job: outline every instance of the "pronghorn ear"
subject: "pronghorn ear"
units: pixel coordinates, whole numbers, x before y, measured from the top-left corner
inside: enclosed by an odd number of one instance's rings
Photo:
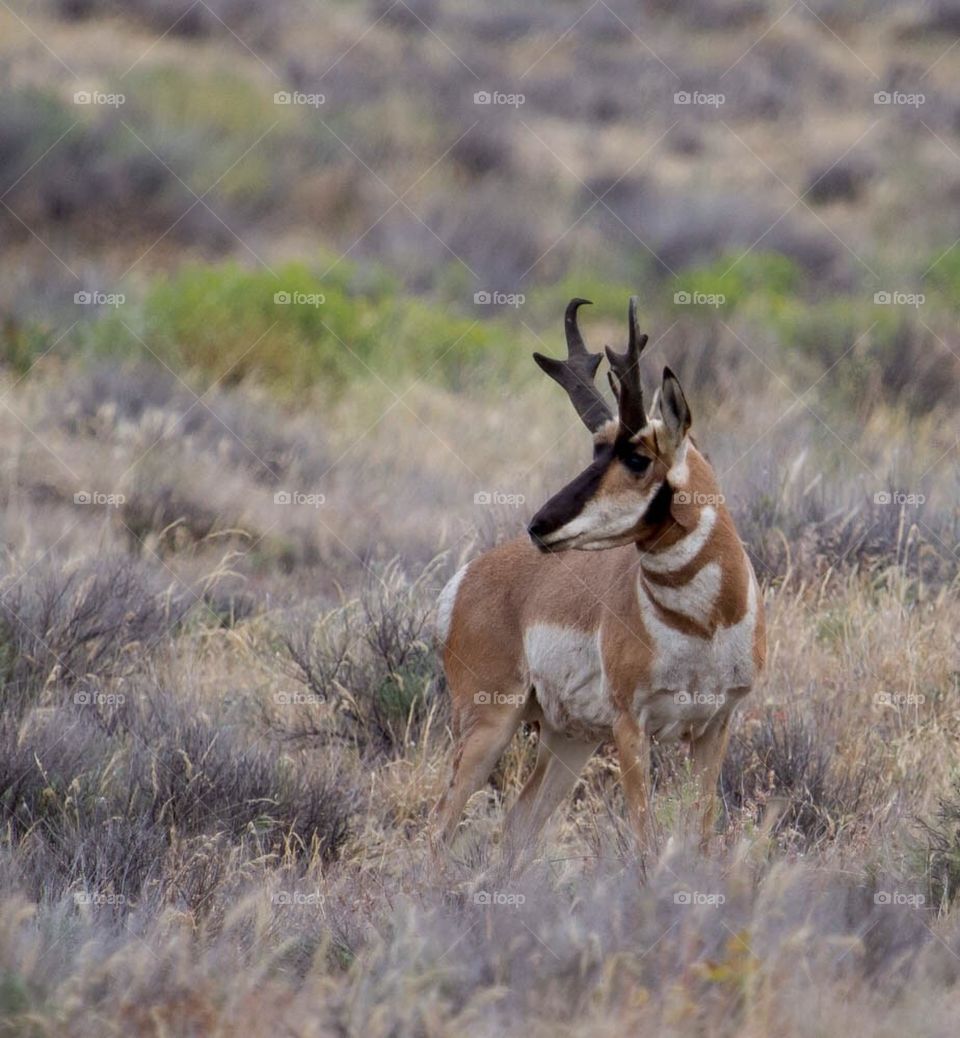
[[[664,425],[674,449],[679,447],[691,426],[691,413],[678,379],[669,367],[664,367],[660,400],[660,410]]]

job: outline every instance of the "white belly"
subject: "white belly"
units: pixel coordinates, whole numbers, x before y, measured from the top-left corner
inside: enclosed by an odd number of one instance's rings
[[[649,600],[641,593],[641,608],[653,657],[649,677],[637,685],[632,710],[647,732],[665,741],[699,736],[715,716],[729,712],[753,683],[753,637],[756,618],[756,588],[751,581],[747,612],[738,624],[718,630],[710,641],[685,634],[660,621]],[[546,723],[555,729],[587,739],[609,739],[616,714],[606,684],[599,647],[599,633],[540,623],[527,629],[523,637],[529,676]]]
[[[612,727],[615,715],[604,682],[597,633],[557,625],[541,624],[528,628],[524,634],[524,647],[530,681],[533,686],[546,723],[551,727],[569,735],[598,740],[606,737]]]

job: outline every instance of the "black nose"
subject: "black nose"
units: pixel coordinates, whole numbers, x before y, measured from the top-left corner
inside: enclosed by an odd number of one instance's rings
[[[539,516],[535,516],[528,527],[528,534],[536,547],[542,552],[547,552],[551,549],[543,542],[542,538],[551,532],[555,525],[548,519],[542,518]]]
[[[532,539],[537,540],[549,532],[550,524],[542,518],[535,517],[528,527],[528,533]]]

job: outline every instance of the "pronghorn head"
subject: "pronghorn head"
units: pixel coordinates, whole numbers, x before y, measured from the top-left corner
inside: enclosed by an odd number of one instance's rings
[[[698,486],[708,493],[716,491],[712,471],[689,441],[691,413],[678,380],[669,368],[664,368],[659,397],[659,417],[648,417],[645,411],[639,371],[639,358],[649,338],[637,332],[636,297],[630,298],[628,344],[625,354],[605,349],[612,370],[608,377],[618,404],[618,415],[615,419],[593,382],[602,355],[588,353],[577,325],[577,309],[588,300],[573,299],[567,307],[565,320],[568,360],[562,361],[533,354],[540,367],[566,390],[579,415],[593,435],[594,459],[586,469],[553,497],[536,514],[527,529],[532,540],[543,552],[570,549],[605,549],[635,541],[641,549],[654,546],[672,526],[689,527],[697,520],[691,507],[691,466]]]

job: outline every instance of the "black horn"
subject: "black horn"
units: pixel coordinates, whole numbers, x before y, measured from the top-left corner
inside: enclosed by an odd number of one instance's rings
[[[568,305],[565,314],[565,330],[568,354],[568,359],[564,361],[534,353],[533,357],[542,370],[561,385],[565,389],[579,416],[590,431],[594,432],[613,417],[605,401],[593,381],[603,355],[588,353],[578,326],[577,313],[580,306],[591,302],[585,299],[573,298]]]
[[[637,296],[632,296],[629,301],[628,320],[628,345],[625,354],[615,353],[610,347],[606,347],[606,354],[612,370],[610,383],[618,402],[620,427],[632,437],[641,431],[647,423],[644,406],[639,367],[639,358],[648,341],[648,335],[639,333],[637,323]]]

